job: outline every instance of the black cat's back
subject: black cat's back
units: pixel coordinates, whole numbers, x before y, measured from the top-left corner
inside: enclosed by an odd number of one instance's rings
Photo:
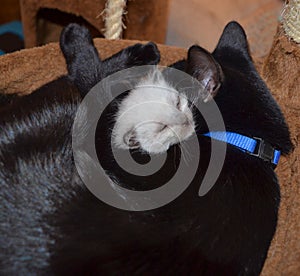
[[[4,274],[9,275],[17,273],[23,275],[46,272],[48,271],[50,253],[48,249],[52,242],[51,235],[51,226],[46,219],[46,215],[50,212],[54,212],[59,206],[59,202],[69,197],[68,193],[77,187],[72,186],[72,178],[73,170],[70,134],[72,123],[78,104],[79,98],[76,94],[77,89],[70,84],[64,77],[51,83],[27,97],[15,98],[12,103],[0,112],[1,133],[0,138],[0,161],[1,167],[0,172],[1,224],[0,231],[1,243],[0,258],[2,263],[0,271]]]

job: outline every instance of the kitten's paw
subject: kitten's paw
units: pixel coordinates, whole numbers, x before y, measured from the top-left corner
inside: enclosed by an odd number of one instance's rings
[[[75,23],[71,23],[63,29],[63,30],[60,37],[60,46],[62,51],[66,58],[71,57],[77,52],[79,52],[84,49],[90,45],[93,45],[93,43],[91,35],[88,29]]]
[[[160,59],[160,53],[155,43],[151,42],[150,42],[146,44],[136,44],[132,46],[128,47],[128,49],[130,56],[128,63],[128,65],[134,66],[143,65],[155,65],[159,63]]]

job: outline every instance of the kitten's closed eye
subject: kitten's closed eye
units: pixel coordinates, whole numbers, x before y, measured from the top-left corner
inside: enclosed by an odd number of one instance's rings
[[[162,125],[160,131],[164,131],[168,126],[166,125]]]
[[[177,98],[177,105],[176,105],[179,110],[181,109],[181,101],[179,95]]]

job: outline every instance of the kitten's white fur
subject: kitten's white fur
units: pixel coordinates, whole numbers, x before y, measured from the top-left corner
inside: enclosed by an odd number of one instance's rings
[[[185,96],[180,94],[171,85],[167,83],[159,69],[155,69],[131,91],[127,97],[120,103],[118,111],[116,115],[116,122],[113,131],[113,142],[116,147],[125,149],[138,147],[149,153],[161,153],[167,151],[170,146],[186,139],[191,136],[194,131],[194,125],[193,116]]]

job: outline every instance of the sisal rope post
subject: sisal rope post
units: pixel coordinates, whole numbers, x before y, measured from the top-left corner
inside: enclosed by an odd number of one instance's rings
[[[105,11],[104,9],[105,16],[104,21],[105,19],[105,26],[104,35],[106,39],[120,39],[122,34],[123,28],[125,28],[125,26],[123,22],[123,15],[125,14],[126,0],[107,0]]]
[[[300,0],[289,0],[288,2],[287,0],[282,16],[282,22],[284,30],[287,36],[297,43],[300,43]]]

